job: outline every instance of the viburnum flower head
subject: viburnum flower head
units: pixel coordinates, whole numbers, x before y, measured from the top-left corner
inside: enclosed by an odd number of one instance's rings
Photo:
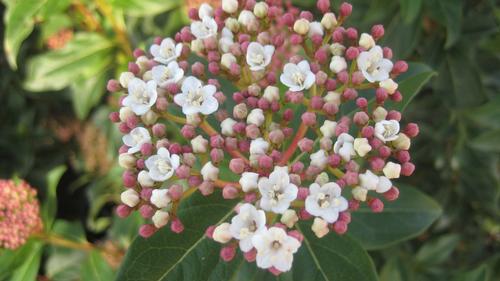
[[[395,185],[400,177],[411,175],[415,168],[409,153],[412,140],[419,132],[417,125],[406,121],[402,113],[390,107],[403,99],[398,87],[399,75],[408,69],[403,61],[392,64],[392,49],[382,45],[383,27],[377,24],[369,34],[344,25],[353,7],[344,2],[338,10],[325,0],[317,2],[318,11],[303,11],[286,1],[250,1],[222,0],[218,8],[204,4],[189,11],[190,25],[183,28],[171,38],[157,38],[148,51],[136,50],[128,70],[107,84],[109,91],[119,94],[119,109],[109,115],[123,135],[118,162],[124,170],[122,176],[126,189],[120,194],[121,202],[116,211],[121,218],[138,211],[147,222],[139,230],[140,235],[147,238],[166,227],[177,234],[194,225],[184,225],[179,212],[199,199],[182,204],[192,196],[223,197],[235,211],[226,221],[208,227],[206,235],[222,245],[221,258],[226,262],[235,257],[236,251],[241,251],[246,259],[275,274],[289,270],[303,239],[311,239],[300,232],[309,227],[317,240],[328,235],[341,235],[348,231],[351,215],[364,203],[374,212],[383,211],[384,201],[396,200],[399,190]]]

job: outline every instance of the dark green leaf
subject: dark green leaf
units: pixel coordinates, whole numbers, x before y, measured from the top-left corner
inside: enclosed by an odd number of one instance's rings
[[[489,272],[488,267],[484,264],[473,270],[463,273],[458,274],[456,278],[453,279],[453,281],[488,281],[489,279]]]
[[[459,236],[455,234],[450,234],[440,237],[439,239],[426,243],[417,253],[415,258],[417,262],[421,264],[426,266],[431,265],[436,265],[446,261],[453,251],[454,251],[460,240]]]
[[[4,46],[8,62],[13,69],[17,68],[17,64],[16,60],[21,44],[33,30],[35,21],[34,16],[45,4],[48,0],[21,0],[9,2],[5,16],[5,22],[6,28],[4,42]]]
[[[411,63],[409,66],[409,73],[406,79],[402,76],[403,81],[399,83],[398,91],[399,90],[403,96],[403,101],[394,106],[398,111],[403,112],[410,103],[420,91],[428,82],[433,76],[438,74],[428,66],[424,64],[418,63]]]
[[[57,90],[65,88],[79,79],[90,78],[103,72],[108,66],[112,59],[111,50],[113,46],[112,42],[101,36],[95,33],[79,33],[62,49],[49,52],[35,57],[29,60],[27,67],[27,75],[25,83],[25,87],[29,90],[34,91]]]
[[[29,240],[28,242],[19,248],[14,250],[4,249],[0,249],[0,280],[10,280],[9,278],[15,270],[25,262],[31,254],[38,246],[38,242],[33,240]]]
[[[487,131],[475,137],[471,140],[471,146],[476,149],[487,152],[500,152],[500,130],[494,130],[492,131]]]
[[[47,182],[46,197],[43,203],[43,216],[44,224],[45,228],[50,229],[55,218],[57,209],[57,187],[61,177],[66,170],[66,166],[59,166],[50,171],[47,176]]]
[[[453,46],[460,38],[462,27],[462,13],[464,2],[463,0],[440,0],[436,2],[440,8],[445,17],[445,23],[447,31],[447,36],[445,46],[445,48],[449,48]]]
[[[415,20],[419,14],[422,6],[422,0],[400,0],[401,12],[403,18],[406,23],[409,23]]]
[[[91,251],[88,255],[87,259],[84,262],[82,266],[81,277],[81,281],[106,281],[114,279],[114,273],[113,271],[107,262],[102,256],[100,252],[96,251]]]
[[[103,94],[105,93],[106,81],[106,76],[104,72],[102,73],[98,73],[96,76],[88,78],[77,78],[73,84],[72,82],[71,88],[73,97],[72,99],[74,111],[79,119],[85,119],[92,108],[99,103]]]
[[[38,242],[37,241],[34,245],[32,250],[23,262],[23,263],[20,267],[16,269],[11,278],[10,281],[35,281],[37,277],[40,265],[42,253],[43,244]]]
[[[434,222],[441,214],[441,208],[435,201],[415,188],[404,185],[400,185],[400,196],[395,202],[386,202],[383,213],[374,213],[367,207],[362,207],[357,211],[352,213],[352,222],[350,223],[348,233],[362,244],[365,249],[380,249],[414,237],[420,234]]]

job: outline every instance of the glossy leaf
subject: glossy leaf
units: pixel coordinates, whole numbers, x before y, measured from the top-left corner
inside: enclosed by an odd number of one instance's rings
[[[408,75],[406,78],[403,76],[401,81],[399,84],[398,89],[403,96],[403,100],[394,107],[402,113],[415,97],[428,82],[433,76],[437,75],[437,72],[433,71],[430,67],[424,64],[418,63],[411,63],[409,66],[412,75]]]
[[[33,91],[60,90],[80,79],[90,78],[100,73],[107,68],[112,59],[111,50],[113,46],[112,42],[101,36],[95,33],[79,33],[62,49],[53,51],[36,56],[28,61],[25,85],[26,89]]]
[[[81,281],[106,281],[114,279],[114,273],[112,269],[107,262],[103,257],[100,252],[96,251],[91,251],[88,255],[87,259],[84,262],[82,266],[81,277]]]
[[[349,226],[348,234],[360,242],[364,248],[370,250],[383,248],[414,237],[420,234],[427,228],[440,216],[442,211],[439,205],[432,199],[415,188],[404,185],[400,185],[400,196],[395,202],[386,202],[383,213],[374,213],[367,207],[362,207],[357,211],[352,213],[352,221]]]
[[[38,244],[39,243],[35,241],[31,240],[19,248],[14,250],[6,249],[0,249],[0,280],[9,280],[9,278],[17,268],[24,264],[24,263],[29,257],[33,251],[35,251]]]
[[[35,19],[34,18],[35,14],[44,6],[47,0],[20,0],[16,1],[8,2],[6,15],[5,16],[5,24],[6,26],[4,42],[3,42],[8,62],[13,69],[17,68],[17,64],[16,60],[21,44],[29,35],[33,31]]]
[[[23,263],[20,267],[16,269],[11,278],[10,281],[35,281],[37,277],[40,265],[40,260],[41,262],[43,244],[36,242],[34,245],[32,250],[23,262]]]

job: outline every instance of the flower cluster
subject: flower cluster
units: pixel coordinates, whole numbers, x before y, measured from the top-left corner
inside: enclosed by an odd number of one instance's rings
[[[108,91],[123,93],[120,110],[109,115],[124,135],[118,163],[124,168],[123,179],[126,190],[120,195],[123,203],[116,208],[119,215],[126,216],[135,209],[152,222],[141,227],[140,234],[146,238],[170,222],[170,229],[177,233],[183,231],[183,224],[175,214],[180,201],[197,191],[207,196],[220,187],[224,198],[241,200],[231,221],[209,228],[206,235],[223,244],[220,256],[227,261],[231,260],[239,247],[248,261],[256,261],[258,266],[277,274],[291,269],[294,254],[301,245],[303,237],[295,226],[299,220],[312,220],[312,230],[320,238],[332,230],[340,235],[346,232],[353,212],[365,203],[375,212],[383,211],[383,200],[395,200],[400,192],[392,182],[401,176],[410,176],[414,170],[409,151],[411,139],[418,134],[418,126],[412,122],[401,128],[401,112],[385,108],[402,100],[395,78],[409,68],[405,61],[391,62],[392,49],[376,44],[385,32],[381,25],[374,25],[370,33],[359,34],[355,28],[342,26],[352,11],[351,4],[343,3],[335,14],[328,0],[317,0],[317,6],[320,16],[316,21],[312,12],[304,11],[278,0],[254,1],[222,0],[219,8],[205,4],[188,11],[192,24],[184,28],[172,38],[156,38],[148,53],[140,49],[134,52],[136,59],[119,78],[108,82]],[[229,181],[223,170],[232,172],[239,181]]]
[[[42,229],[42,222],[40,218],[39,204],[36,197],[36,190],[32,188],[29,184],[23,181],[17,183],[11,180],[0,180],[0,248],[15,249],[24,244],[30,235],[39,231]]]

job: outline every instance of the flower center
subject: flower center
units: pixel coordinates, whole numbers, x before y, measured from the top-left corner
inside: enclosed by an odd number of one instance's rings
[[[142,143],[142,142],[144,139],[143,135],[139,132],[135,132],[131,134],[133,139],[136,144]]]
[[[174,50],[175,49],[171,46],[168,46],[162,49],[162,56],[167,58],[170,57],[174,56],[175,55]]]
[[[330,196],[329,194],[319,193],[317,197],[318,199],[318,205],[322,208],[327,208],[329,207],[331,202],[330,201]]]
[[[251,61],[255,64],[260,65],[264,64],[265,60],[264,55],[259,53],[255,54],[252,54],[251,57]]]
[[[303,85],[305,79],[304,75],[300,72],[294,72],[292,75],[292,80],[297,84],[300,86],[304,86]]]
[[[384,129],[383,135],[385,138],[390,137],[396,134],[396,129],[395,127],[390,125],[391,124],[385,124],[383,125]]]
[[[166,80],[170,79],[171,77],[171,73],[170,69],[166,68],[165,69],[163,73],[162,72],[161,80],[165,81]]]
[[[201,89],[197,88],[199,89],[192,90],[188,92],[187,97],[187,103],[193,106],[200,107],[204,100],[203,95],[201,91]]]
[[[165,160],[166,159],[158,159],[155,163],[156,166],[159,172],[163,174],[169,173],[172,169],[172,166],[170,162]]]
[[[277,184],[274,184],[268,194],[271,199],[271,205],[275,206],[276,205],[277,205],[279,201],[283,198],[283,194],[281,190],[281,186]]]
[[[147,91],[145,87],[142,87],[140,88],[132,94],[132,96],[136,103],[141,104],[149,104],[150,98]]]
[[[280,248],[281,247],[281,243],[277,240],[276,240],[272,242],[271,247],[276,250]]]

